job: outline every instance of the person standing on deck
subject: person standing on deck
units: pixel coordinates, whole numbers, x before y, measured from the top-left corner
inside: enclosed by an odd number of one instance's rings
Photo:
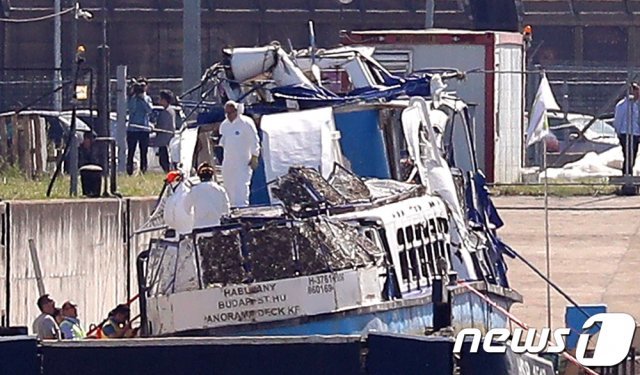
[[[192,232],[193,228],[193,212],[192,208],[186,206],[186,200],[190,193],[190,188],[186,186],[183,176],[180,171],[172,171],[167,174],[166,182],[172,190],[171,195],[166,199],[163,214],[164,220],[168,227],[174,230],[179,235],[184,235]]]
[[[213,180],[214,170],[210,164],[205,162],[198,167],[197,173],[201,181],[192,187],[185,200],[185,204],[187,211],[193,210],[193,225],[194,229],[201,228],[205,228],[219,225],[221,217],[230,213],[230,203],[225,189],[218,184]]]
[[[147,154],[151,129],[149,118],[152,111],[152,100],[146,93],[146,84],[143,80],[142,82],[135,82],[132,89],[132,95],[129,97],[127,105],[129,116],[129,125],[127,129],[127,150],[128,148],[126,170],[128,175],[133,175],[133,162],[136,148],[139,144],[140,156],[140,169],[143,174],[147,169]]]
[[[630,87],[630,94],[618,102],[615,108],[613,124],[622,147],[623,157],[623,174],[633,175],[633,168],[637,157],[638,145],[640,141],[640,121],[638,100],[640,99],[640,86],[636,83],[632,83]]]
[[[220,127],[221,138],[220,143],[224,150],[224,155],[222,167],[223,182],[229,197],[231,206],[240,207],[249,206],[249,190],[252,172],[258,165],[258,158],[260,150],[259,138],[254,121],[249,117],[238,113],[238,103],[229,100],[224,107],[226,119],[222,123]]]
[[[156,134],[156,144],[159,148],[159,162],[165,173],[170,171],[170,163],[168,151],[168,146],[174,135],[176,128],[176,113],[172,105],[174,101],[174,94],[168,90],[161,90],[159,97],[159,104],[165,109],[160,112],[157,119],[156,128],[158,130]]]

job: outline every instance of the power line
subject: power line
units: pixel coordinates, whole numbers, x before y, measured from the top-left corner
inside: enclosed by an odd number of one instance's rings
[[[75,7],[71,7],[66,9],[59,12],[39,17],[20,19],[0,18],[0,22],[9,23],[25,23],[36,22],[45,20],[49,19],[69,13],[75,10]]]

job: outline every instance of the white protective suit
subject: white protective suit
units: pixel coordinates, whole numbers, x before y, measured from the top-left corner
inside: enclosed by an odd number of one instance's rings
[[[225,118],[220,127],[221,138],[220,143],[224,149],[224,156],[222,167],[223,182],[230,200],[231,206],[236,207],[249,206],[249,192],[252,170],[249,164],[252,156],[258,156],[260,149],[259,139],[254,121],[249,117],[238,114],[237,118],[232,122]]]
[[[213,181],[201,182],[193,186],[186,199],[186,207],[193,210],[194,223],[193,225],[194,229],[212,227],[220,224],[220,218],[224,215],[229,214],[230,210],[229,198],[224,188]]]
[[[164,220],[167,225],[178,233],[184,235],[192,232],[193,228],[193,211],[187,206],[185,201],[189,194],[190,190],[183,181],[176,183],[172,183],[173,192],[166,200],[163,215]]]

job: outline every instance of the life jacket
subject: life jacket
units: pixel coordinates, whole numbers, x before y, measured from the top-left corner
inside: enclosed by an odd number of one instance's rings
[[[61,330],[64,327],[69,326],[71,331],[72,335],[71,339],[82,339],[86,338],[86,332],[82,329],[78,323],[71,320],[65,318],[61,324],[60,325]]]
[[[118,323],[113,322],[110,318],[106,323],[102,325],[99,329],[100,334],[101,338],[105,339],[109,339],[109,338],[104,332],[105,328],[109,327],[113,327],[114,332],[119,332],[123,329],[119,327]]]

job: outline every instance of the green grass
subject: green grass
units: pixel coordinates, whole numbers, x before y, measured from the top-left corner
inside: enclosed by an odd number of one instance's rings
[[[33,180],[28,179],[18,170],[14,168],[9,168],[0,172],[0,199],[5,200],[24,200],[74,198],[69,196],[70,178],[68,175],[59,175],[56,181],[50,198],[46,198],[46,193],[51,177],[49,174]],[[164,173],[152,172],[142,175],[127,176],[126,174],[119,174],[117,181],[117,190],[124,196],[157,196],[162,189],[164,177]],[[78,199],[83,199],[80,181],[78,181]]]
[[[593,185],[549,185],[548,192],[550,196],[564,197],[575,196],[589,196],[612,195],[618,190],[618,187],[614,185],[602,184],[597,184]],[[490,189],[493,195],[498,196],[544,196],[544,186],[540,185],[517,185],[505,186],[495,186]]]
[[[8,168],[0,173],[0,200],[24,200],[47,199],[46,193],[51,177],[47,175],[34,180],[28,180],[17,168]],[[119,191],[124,197],[143,196],[151,196],[156,197],[161,191],[165,174],[160,172],[151,172],[143,175],[128,176],[124,174],[119,174],[117,182]],[[549,185],[549,195],[558,197],[611,195],[615,193],[618,188],[617,186],[608,184],[600,180],[580,180],[585,185]],[[491,187],[491,193],[496,196],[544,196],[544,185],[503,185]],[[56,181],[50,199],[73,198],[69,196],[69,189],[70,179],[68,175],[60,175]],[[84,198],[81,194],[81,188],[79,183],[78,190],[78,199]],[[553,181],[557,182],[568,182],[566,181]]]

